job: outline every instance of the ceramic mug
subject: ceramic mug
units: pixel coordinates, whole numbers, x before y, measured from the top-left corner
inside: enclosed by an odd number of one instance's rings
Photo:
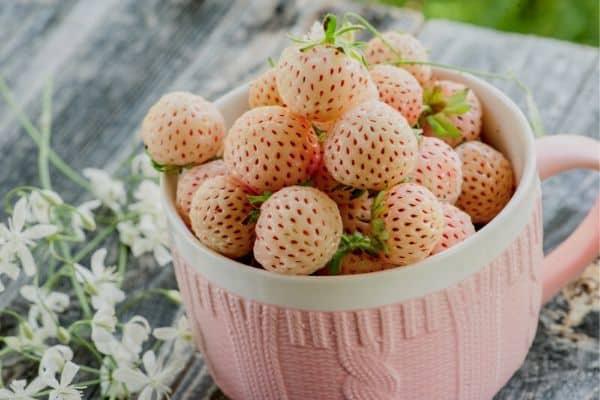
[[[177,214],[174,204],[176,175],[163,178],[164,202],[169,222],[176,275],[197,345],[215,382],[230,398],[240,400],[300,400],[490,399],[522,364],[534,337],[541,305],[584,268],[598,254],[600,238],[598,225],[600,205],[598,201],[579,228],[561,245],[547,257],[543,257],[540,180],[572,168],[599,169],[600,148],[595,140],[576,136],[552,136],[535,141],[527,121],[514,103],[496,88],[473,76],[436,69],[436,77],[462,82],[476,92],[484,108],[484,138],[505,154],[512,162],[518,184],[514,196],[500,214],[473,236],[452,248],[413,265],[368,274],[339,276],[285,276],[244,265],[213,252],[197,241]],[[215,102],[229,125],[247,109],[247,86],[242,86]]]

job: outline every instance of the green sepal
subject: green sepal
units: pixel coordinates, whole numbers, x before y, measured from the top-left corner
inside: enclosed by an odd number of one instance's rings
[[[164,173],[169,173],[174,172],[179,173],[182,169],[187,168],[194,166],[193,164],[188,165],[184,166],[168,165],[164,165],[159,163],[152,158],[147,148],[145,148],[145,153],[147,154],[151,161],[151,163],[154,169],[159,172]]]
[[[352,235],[343,234],[338,245],[338,249],[327,265],[328,273],[331,275],[335,275],[339,274],[341,267],[341,263],[347,254],[355,250],[360,250],[365,251],[371,254],[376,255],[378,251],[371,237],[365,236],[358,232],[351,234]]]
[[[247,198],[250,203],[254,206],[258,206],[265,202],[266,201],[271,197],[272,193],[268,191],[265,191],[265,192],[259,195],[247,195]]]
[[[313,187],[314,186],[314,182],[310,179],[307,179],[297,184],[297,186],[309,187]]]
[[[356,199],[364,195],[364,194],[368,192],[364,189],[357,189],[353,188],[351,192],[351,199]]]
[[[455,138],[462,136],[462,132],[458,130],[458,129],[448,118],[445,113],[436,113],[438,114],[432,115],[433,119],[440,125],[441,125],[445,133],[437,135],[440,136]]]
[[[371,240],[374,248],[384,253],[388,253],[389,249],[386,243],[389,238],[389,232],[386,230],[385,223],[381,217],[385,210],[384,198],[387,192],[385,191],[380,191],[374,198],[371,210]]]
[[[312,126],[319,143],[321,143],[325,140],[327,132],[326,131],[319,128],[313,123]]]
[[[260,215],[260,208],[256,208],[250,211],[250,212],[242,222],[245,225],[251,225],[256,223]]]

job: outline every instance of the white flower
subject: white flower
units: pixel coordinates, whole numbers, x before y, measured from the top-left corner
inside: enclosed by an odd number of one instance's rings
[[[84,289],[90,294],[92,305],[96,310],[103,308],[112,308],[116,304],[124,300],[125,294],[117,286],[119,277],[115,266],[106,267],[104,264],[107,252],[105,248],[101,248],[94,253],[91,258],[91,270],[87,269],[80,265],[76,264],[75,267],[78,280],[84,284]]]
[[[25,222],[29,215],[26,198],[22,197],[16,202],[13,212],[12,218],[9,219],[8,228],[4,223],[0,223],[0,251],[3,255],[0,267],[0,271],[10,276],[6,271],[12,268],[10,264],[14,262],[14,257],[19,260],[25,273],[29,276],[35,275],[36,269],[33,257],[29,248],[35,245],[35,240],[47,237],[52,235],[59,230],[56,226],[49,224],[38,224],[25,229]]]
[[[150,325],[146,319],[140,316],[133,316],[123,327],[121,342],[116,342],[113,344],[112,355],[120,364],[130,364],[138,361],[144,342],[149,338],[151,331]]]
[[[52,207],[58,205],[63,204],[63,200],[61,198],[56,192],[49,190],[34,190],[29,196],[29,207],[32,213],[28,215],[27,221],[34,223],[49,224],[52,218]]]
[[[183,316],[177,321],[176,326],[156,328],[153,333],[156,338],[165,341],[174,341],[173,354],[179,355],[187,351],[192,341],[192,333],[189,327],[187,317]]]
[[[47,386],[41,378],[37,377],[27,385],[27,382],[24,380],[15,380],[9,385],[10,389],[0,388],[0,400],[36,400],[34,396],[39,392]]]
[[[56,336],[58,325],[57,323],[58,319],[55,313],[61,313],[65,311],[69,305],[69,297],[67,294],[58,292],[51,292],[45,289],[30,285],[23,285],[20,290],[20,295],[33,304],[29,310],[29,318],[30,322],[36,321],[41,321],[41,325],[47,332],[47,337]]]
[[[100,368],[100,387],[103,398],[118,399],[129,399],[130,397],[129,392],[126,387],[125,384],[117,381],[113,378],[113,368],[114,362],[110,357],[105,357]]]
[[[73,214],[71,221],[71,225],[76,237],[82,240],[85,238],[84,230],[92,231],[96,229],[96,225],[93,213],[92,211],[98,208],[102,203],[98,199],[82,203],[77,209],[77,212]]]
[[[122,205],[125,204],[127,198],[124,184],[120,181],[114,179],[105,171],[99,169],[87,168],[82,171],[84,176],[89,179],[93,193],[102,203],[116,212],[120,211]]]
[[[66,363],[67,362],[72,360],[73,356],[73,352],[69,347],[61,345],[56,345],[49,348],[44,352],[39,365],[39,375],[41,376],[54,377],[58,372],[62,371]]]
[[[140,175],[146,178],[158,178],[159,174],[153,166],[151,161],[149,157],[146,153],[140,153],[134,157],[131,161],[131,170],[134,175]]]
[[[3,337],[5,344],[10,348],[18,352],[27,351],[41,355],[48,346],[44,343],[47,338],[52,337],[52,333],[56,331],[54,327],[50,328],[44,326],[40,326],[36,320],[29,318],[29,321],[20,323],[17,336],[7,336]]]
[[[40,312],[53,312],[60,313],[64,312],[69,305],[69,296],[65,293],[50,291],[44,288],[40,288],[33,285],[25,285],[20,288],[20,295],[33,304],[32,308],[35,307],[40,309]]]
[[[144,180],[140,184],[134,194],[134,198],[138,200],[129,207],[130,210],[140,215],[137,222],[129,221],[123,222],[118,225],[118,229],[120,234],[120,240],[131,248],[133,255],[136,257],[148,252],[152,252],[158,264],[162,266],[171,261],[171,256],[167,247],[168,245],[167,222],[160,204],[157,200],[160,196],[160,188],[155,182],[148,180]]]
[[[114,346],[113,344],[116,340],[113,335],[117,323],[117,319],[113,308],[107,307],[97,311],[93,317],[91,326],[92,328],[91,339],[99,352],[110,355]]]
[[[49,387],[54,389],[50,391],[48,399],[51,400],[81,400],[81,393],[75,386],[71,384],[79,368],[77,365],[70,361],[67,361],[64,366],[61,375],[60,382],[54,377],[43,377]]]
[[[177,322],[175,326],[170,327],[166,327],[156,328],[153,333],[155,337],[163,341],[177,339],[189,342],[192,340],[192,335],[186,316],[181,316]]]
[[[0,240],[0,292],[4,291],[4,286],[1,280],[1,275],[5,275],[13,280],[17,279],[20,271],[19,267],[16,263],[14,254],[8,252],[9,249],[2,246],[2,242]]]
[[[315,21],[311,27],[311,28],[307,34],[305,34],[304,39],[308,41],[318,41],[323,40],[325,36],[325,32],[322,23]]]
[[[139,369],[126,366],[121,366],[115,370],[113,377],[122,382],[134,393],[139,393],[138,400],[151,400],[154,395],[156,399],[160,399],[165,395],[169,395],[171,390],[169,386],[185,364],[182,358],[172,359],[169,363],[157,361],[154,351],[147,351],[143,356],[142,360],[145,373]]]

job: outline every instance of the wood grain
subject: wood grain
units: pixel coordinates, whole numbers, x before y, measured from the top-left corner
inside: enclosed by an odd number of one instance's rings
[[[0,73],[17,94],[20,104],[37,120],[43,84],[49,75],[55,80],[53,145],[57,152],[77,169],[93,166],[114,170],[133,148],[140,148],[137,133],[140,122],[148,107],[163,93],[177,89],[189,90],[213,99],[266,68],[266,57],[275,55],[287,44],[285,33],[305,31],[314,20],[328,11],[342,11],[353,8],[384,29],[393,28],[416,32],[431,50],[431,60],[487,71],[504,72],[511,70],[531,88],[538,103],[548,133],[578,133],[597,137],[599,133],[598,54],[596,49],[548,39],[503,33],[445,21],[424,21],[418,13],[370,5],[332,1],[222,0],[147,0],[142,3],[135,0],[32,0],[3,2],[0,9]],[[567,304],[560,297],[543,310],[536,340],[525,364],[496,399],[561,399],[598,398],[598,314],[592,312],[577,329],[587,338],[574,343],[560,337],[548,327],[557,320],[553,311],[564,309]],[[572,230],[583,216],[598,192],[599,182],[597,174],[577,170],[544,183],[545,249],[552,249]],[[0,195],[16,185],[37,184],[36,150],[5,105],[0,102]],[[189,367],[174,385],[174,399],[224,399],[207,374],[199,354],[190,357]],[[171,268],[153,270],[140,267],[132,270],[127,286],[131,292],[146,287],[175,287]],[[179,311],[165,302],[154,299],[134,311],[150,316],[156,325],[169,324]],[[85,194],[53,172],[56,189],[69,201],[80,201]],[[515,85],[497,80],[495,84],[524,107],[524,98]],[[14,283],[0,298],[0,307],[5,307],[17,297]],[[87,398],[98,398],[97,393],[90,393]]]

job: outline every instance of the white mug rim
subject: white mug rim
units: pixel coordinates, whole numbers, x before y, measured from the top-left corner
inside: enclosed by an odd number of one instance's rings
[[[163,175],[161,196],[169,224],[172,246],[187,265],[193,268],[214,285],[244,298],[267,304],[296,309],[319,311],[345,311],[370,308],[398,303],[451,287],[482,269],[500,255],[525,227],[533,211],[539,181],[536,167],[534,138],[529,123],[515,103],[498,89],[486,82],[469,74],[433,68],[435,74],[440,77],[469,83],[481,90],[487,90],[506,107],[514,120],[514,133],[526,155],[519,182],[512,198],[502,211],[489,223],[465,241],[447,250],[412,265],[365,274],[330,276],[297,276],[283,275],[252,267],[226,257],[207,248],[194,237],[178,214],[173,200],[176,183],[176,175]],[[247,99],[247,84],[234,89],[214,102],[223,111],[232,103],[241,104],[241,97]]]

